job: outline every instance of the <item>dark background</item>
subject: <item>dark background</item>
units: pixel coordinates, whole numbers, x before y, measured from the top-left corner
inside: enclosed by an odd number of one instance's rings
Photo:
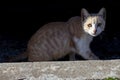
[[[119,22],[120,15],[119,8],[119,2],[118,2],[114,0],[84,0],[74,1],[76,0],[68,1],[63,1],[59,0],[53,1],[45,1],[40,0],[39,2],[32,1],[24,2],[17,2],[13,1],[5,2],[1,2],[0,7],[0,45],[1,43],[0,55],[2,55],[0,60],[2,61],[3,55],[9,54],[20,53],[19,51],[22,51],[26,48],[27,42],[34,33],[43,25],[49,22],[58,21],[67,21],[70,17],[75,16],[79,16],[81,8],[85,8],[91,13],[95,13],[99,11],[102,7],[105,7],[107,12],[106,28],[103,35],[101,41],[99,36],[96,40],[94,40],[92,48],[96,48],[92,50],[98,52],[100,52],[105,54],[105,56],[109,57],[109,53],[111,55],[115,54],[116,58],[120,56],[119,50],[120,48],[119,43],[120,45],[120,41]],[[13,53],[11,50],[11,46],[13,51]],[[97,44],[99,47],[99,48],[96,46]],[[21,48],[25,48],[23,49],[21,50]],[[14,50],[15,47],[15,52]],[[17,48],[17,52],[16,50]]]
[[[94,0],[80,0],[79,2],[72,0],[74,1],[63,1],[58,0],[54,1],[47,1],[41,2],[43,1],[37,2],[6,2],[0,5],[0,17],[1,21],[0,33],[7,33],[17,37],[25,37],[32,34],[32,32],[33,32],[39,28],[40,26],[37,25],[42,25],[49,22],[56,21],[65,21],[69,19],[70,17],[78,15],[79,17],[81,8],[85,8],[90,12],[97,12],[103,7],[105,7],[107,11],[107,30],[109,30],[109,32],[114,32],[119,31],[118,28],[119,28],[118,26],[119,20],[117,20],[120,16],[119,7],[119,3],[114,0]]]

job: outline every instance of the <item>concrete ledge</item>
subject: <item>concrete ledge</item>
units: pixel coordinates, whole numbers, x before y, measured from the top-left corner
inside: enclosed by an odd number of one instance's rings
[[[94,79],[102,79],[106,77],[116,77],[120,78],[120,60],[107,60],[103,61],[89,60],[91,61],[87,60],[89,61],[65,61],[57,62],[59,61],[53,62],[32,62],[16,63],[1,63],[0,66],[0,80],[77,80]]]

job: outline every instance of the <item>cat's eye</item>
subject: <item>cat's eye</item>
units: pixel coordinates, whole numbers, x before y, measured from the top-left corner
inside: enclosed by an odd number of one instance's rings
[[[92,24],[89,24],[86,26],[91,27],[92,27]]]
[[[102,23],[98,23],[97,25],[98,27],[102,25]]]

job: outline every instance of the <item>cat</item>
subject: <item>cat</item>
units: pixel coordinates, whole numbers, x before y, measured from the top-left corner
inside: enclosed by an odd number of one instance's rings
[[[97,36],[104,31],[105,27],[106,19],[106,10],[105,8],[101,8],[99,12],[97,13],[92,14],[88,13],[88,11],[84,8],[82,8],[81,11],[81,16],[76,16],[69,19],[68,21],[64,22],[53,22],[46,24],[37,31],[31,38],[28,42],[27,48],[25,52],[24,53],[19,55],[16,57],[9,61],[11,61],[28,57],[28,61],[45,61],[56,60],[65,56],[69,54],[70,56],[70,60],[75,60],[75,53],[81,56],[85,59],[92,60],[99,60],[99,59],[90,49],[90,44],[93,39],[93,37]]]

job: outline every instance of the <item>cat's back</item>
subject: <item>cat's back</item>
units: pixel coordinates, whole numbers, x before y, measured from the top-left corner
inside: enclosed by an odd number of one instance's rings
[[[57,59],[65,55],[67,54],[64,54],[69,52],[71,48],[70,47],[71,36],[70,32],[69,28],[70,30],[70,23],[72,23],[72,21],[70,21],[69,23],[69,19],[67,22],[55,22],[49,23],[41,27],[31,38],[28,43],[27,52],[28,50],[29,55],[29,59],[30,61],[37,60],[44,60],[44,59],[48,60]],[[74,20],[73,20],[74,23],[76,21]]]
[[[50,60],[58,58],[64,55],[61,54],[61,55],[56,54],[59,53],[64,53],[65,50],[63,49],[66,49],[67,52],[68,46],[67,49],[66,48],[66,46],[70,45],[68,44],[70,39],[69,38],[69,33],[65,22],[52,22],[54,23],[49,23],[40,28],[31,38],[28,43],[27,52],[28,50],[29,56],[29,60]]]
[[[52,22],[44,25],[33,35],[29,41],[29,43],[30,45],[35,43],[38,44],[36,43],[41,41],[42,42],[43,42],[45,38],[45,40],[56,38],[59,39],[63,38],[67,38],[70,37],[70,30],[69,30],[72,24],[73,27],[81,25],[80,24],[80,17],[78,16],[76,16],[71,18],[66,22]]]
[[[39,47],[43,45],[40,44],[45,44],[51,42],[51,43],[56,41],[56,43],[60,43],[61,40],[61,42],[66,39],[66,41],[69,37],[69,33],[68,28],[65,22],[51,22],[53,23],[49,23],[41,27],[31,38],[28,43],[28,47],[29,47],[33,46],[31,47],[38,45]]]
[[[67,32],[66,29],[67,31],[67,27],[65,22],[52,22],[47,24],[46,24],[41,27],[31,38],[30,41],[38,40],[42,39],[41,40],[44,38],[52,38],[52,36],[55,36],[53,37],[58,36],[63,33]]]

